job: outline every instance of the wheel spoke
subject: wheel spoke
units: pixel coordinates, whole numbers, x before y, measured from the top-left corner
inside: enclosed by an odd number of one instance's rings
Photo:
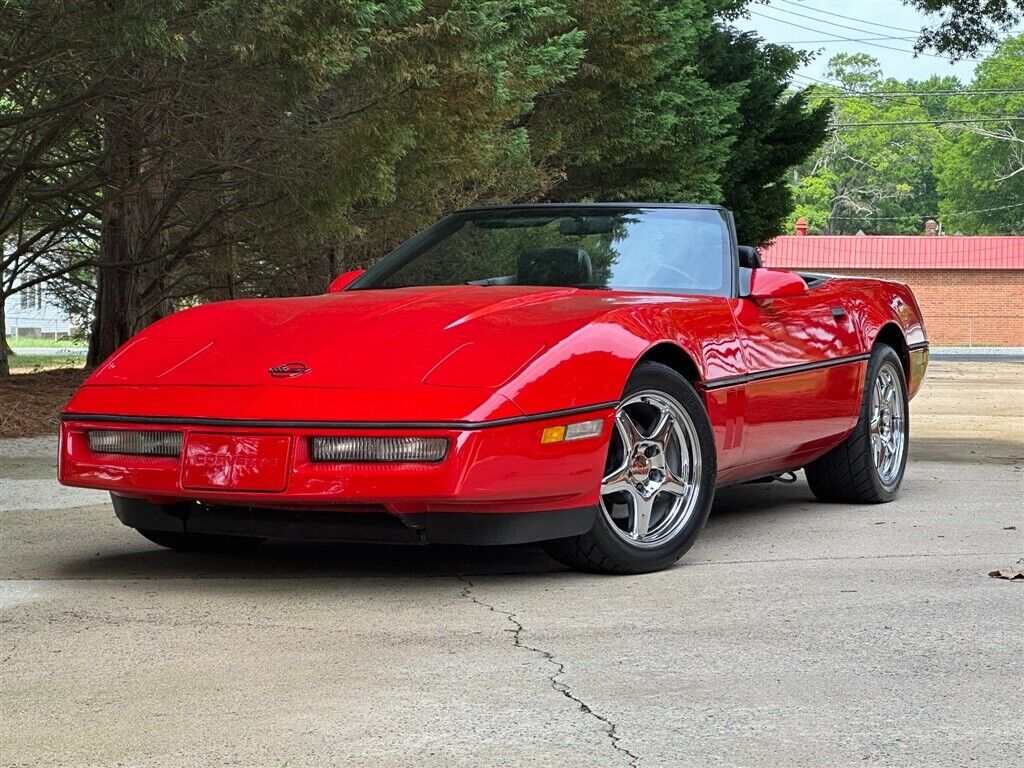
[[[616,414],[616,423],[623,441],[623,453],[627,458],[638,443],[644,439],[636,424],[630,416],[623,410],[619,410]]]
[[[602,481],[601,493],[604,495],[623,491],[632,492],[634,487],[625,476],[617,476],[613,478]]]
[[[894,409],[897,395],[897,389],[895,380],[891,374],[886,377],[886,402],[890,407],[890,409]]]
[[[635,539],[639,539],[647,535],[650,524],[650,520],[654,498],[644,499],[640,493],[634,489],[630,496],[630,509],[631,513],[629,522],[630,526],[629,535]]]
[[[881,468],[884,455],[884,442],[881,436],[877,434],[872,434],[871,439],[872,449],[876,468]]]
[[[670,474],[674,475],[677,479],[684,479],[690,477],[691,467],[691,459],[687,444],[681,441],[679,448],[679,467],[678,471],[672,470]]]
[[[665,478],[660,491],[679,497],[686,497],[689,492],[690,487],[685,480],[680,477],[673,471],[667,469]]]
[[[624,454],[623,460],[621,464],[607,473],[602,479],[602,486],[608,486],[618,483],[625,482],[628,478],[628,454]]]
[[[649,441],[658,444],[663,452],[667,452],[669,442],[675,428],[675,423],[671,413],[667,411],[662,411],[658,420],[648,439]]]

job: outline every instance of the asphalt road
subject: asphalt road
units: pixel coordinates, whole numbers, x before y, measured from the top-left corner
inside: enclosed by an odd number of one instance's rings
[[[722,490],[705,534],[678,568],[640,577],[602,577],[566,572],[535,549],[415,549],[273,546],[239,558],[181,555],[157,549],[117,523],[102,497],[61,490],[51,481],[53,440],[0,443],[0,766],[541,766],[944,766],[1020,764],[1023,663],[1020,651],[1024,584],[988,578],[994,568],[1024,568],[1024,461],[1024,366],[939,364],[913,408],[912,458],[902,496],[890,506],[862,507],[818,504],[802,483]]]

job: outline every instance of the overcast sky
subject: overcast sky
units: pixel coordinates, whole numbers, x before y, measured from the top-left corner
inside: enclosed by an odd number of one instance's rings
[[[879,60],[885,74],[903,80],[910,78],[924,79],[934,74],[943,76],[953,74],[966,83],[971,80],[976,62],[968,61],[951,64],[945,58],[924,54],[915,57],[912,51],[918,30],[927,23],[928,17],[896,0],[772,0],[768,5],[750,5],[750,17],[737,21],[736,26],[742,29],[755,31],[769,42],[790,44],[797,48],[820,51],[813,62],[800,70],[800,75],[824,80],[828,60],[837,53],[865,52]]]

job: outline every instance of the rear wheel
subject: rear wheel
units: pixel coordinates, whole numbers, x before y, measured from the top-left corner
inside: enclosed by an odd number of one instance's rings
[[[143,536],[154,543],[167,548],[182,551],[217,553],[228,553],[244,551],[259,545],[264,540],[259,538],[222,535],[180,532],[142,529],[136,529]]]
[[[546,551],[561,562],[575,568],[606,573],[638,573],[660,570],[673,564],[693,545],[709,514],[714,495],[716,456],[713,435],[703,403],[694,388],[675,371],[659,363],[645,362],[638,365],[629,380],[617,411],[600,491],[601,512],[592,530],[585,534],[547,543]]]
[[[877,344],[873,350],[869,361],[860,416],[854,431],[843,443],[804,468],[811,491],[821,500],[856,503],[886,503],[895,498],[901,485],[906,465],[909,436],[909,415],[905,376],[901,362],[895,350],[884,344]]]

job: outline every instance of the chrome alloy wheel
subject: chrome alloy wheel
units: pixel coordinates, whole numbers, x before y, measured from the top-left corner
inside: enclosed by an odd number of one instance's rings
[[[872,460],[882,485],[891,489],[899,480],[906,444],[904,402],[898,377],[901,375],[895,370],[892,364],[887,362],[881,366],[876,376],[872,391],[870,433]]]
[[[695,426],[683,407],[670,396],[662,392],[650,390],[635,393],[622,402],[617,408],[606,473],[601,483],[601,507],[613,530],[632,545],[652,549],[671,539],[689,522],[695,511],[700,494],[701,466],[701,451]]]

